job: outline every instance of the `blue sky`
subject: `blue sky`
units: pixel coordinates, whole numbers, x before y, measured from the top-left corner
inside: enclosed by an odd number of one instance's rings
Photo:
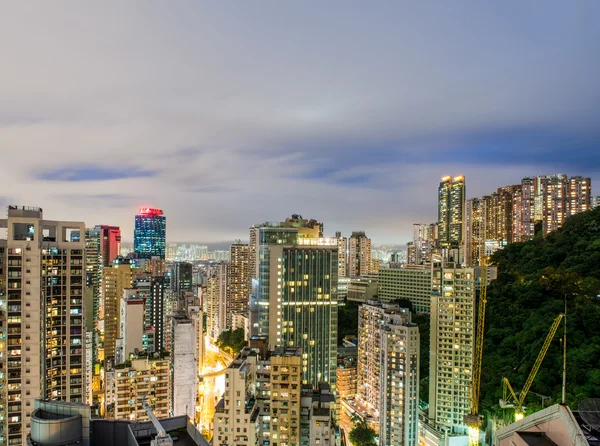
[[[465,174],[469,196],[478,196],[531,175],[560,172],[591,176],[595,194],[600,196],[600,3],[595,1],[549,2],[520,1],[492,2],[462,1],[444,2],[223,2],[96,1],[64,3],[64,8],[48,2],[13,2],[4,6],[0,21],[0,150],[0,202],[42,206],[48,218],[121,225],[125,239],[132,239],[133,216],[138,206],[158,206],[166,211],[169,241],[221,241],[247,237],[247,228],[254,223],[281,219],[293,212],[323,220],[326,232],[364,230],[378,243],[404,243],[410,236],[412,223],[435,220],[437,187],[440,176]]]

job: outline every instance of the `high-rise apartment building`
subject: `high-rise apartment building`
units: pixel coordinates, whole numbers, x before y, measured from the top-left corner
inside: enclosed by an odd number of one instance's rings
[[[120,326],[120,302],[125,289],[132,288],[134,274],[142,271],[138,268],[135,268],[133,261],[120,257],[115,260],[111,266],[103,270],[102,287],[104,310],[104,350],[105,358],[110,358],[115,357],[116,340],[119,336]]]
[[[416,223],[413,226],[413,239],[410,245],[410,250],[407,259],[407,264],[412,264],[421,265],[419,264],[430,262],[432,253],[437,247],[437,223],[428,224]]]
[[[431,265],[403,265],[399,267],[384,268],[380,269],[378,276],[378,297],[381,302],[386,303],[404,299],[409,300],[412,304],[414,313],[429,313],[431,300],[431,285],[432,269]]]
[[[163,210],[150,208],[141,208],[135,217],[134,238],[134,252],[139,258],[146,259],[150,259],[153,257],[157,257],[163,260],[165,259],[166,239],[166,218],[163,214]]]
[[[418,446],[419,387],[420,339],[418,326],[409,322],[403,313],[388,314],[385,316],[383,325],[379,327],[381,331],[381,355],[379,421],[379,444],[392,445]]]
[[[248,315],[249,296],[250,292],[249,286],[250,282],[249,257],[249,245],[238,242],[231,245],[230,252],[229,284],[230,302],[230,313]]]
[[[336,232],[335,236],[338,241],[338,278],[347,277],[348,244],[348,239],[342,236],[340,232]]]
[[[369,239],[363,231],[352,232],[351,236],[348,240],[348,251],[347,272],[349,277],[356,277],[368,274],[371,272],[372,263],[371,244],[371,239]]]
[[[379,420],[379,427],[380,444],[417,445],[419,391],[419,347],[420,343],[418,325],[411,323],[411,312],[396,305],[382,304],[372,301],[359,307],[359,331],[357,385],[357,398],[368,407]]]
[[[8,219],[0,220],[0,228],[6,228],[7,240],[0,240],[0,338],[0,361],[3,372],[0,378],[0,405],[4,408],[0,423],[0,433],[6,444],[26,444],[26,437],[30,429],[30,415],[34,407],[34,399],[41,398],[78,402],[83,402],[87,398],[85,386],[86,379],[85,342],[86,337],[84,288],[86,284],[84,223],[44,220],[41,208],[8,206]]]
[[[166,288],[164,276],[157,276],[152,278],[151,285],[151,308],[150,319],[152,323],[151,327],[154,327],[154,351],[159,352],[163,349],[166,343],[165,317],[167,313],[165,310],[165,288]]]
[[[502,187],[490,195],[471,199],[466,203],[465,228],[465,265],[479,265],[482,258],[491,255],[495,250],[500,249],[510,243],[530,240],[535,234],[536,223],[540,224],[540,229],[544,235],[561,227],[567,217],[591,209],[591,179],[579,176],[569,178],[563,174],[557,174],[523,178],[521,184]]]
[[[467,429],[463,418],[469,411],[469,395],[472,378],[475,338],[476,292],[475,268],[462,268],[449,262],[442,267],[436,267],[433,272],[432,282],[430,348],[429,403],[429,418],[440,430],[455,434],[467,434]]]
[[[567,209],[568,215],[574,215],[591,209],[591,179],[580,176],[570,177],[567,188]]]
[[[86,276],[86,306],[88,312],[86,316],[87,324],[86,330],[91,333],[92,349],[91,347],[92,363],[98,362],[98,352],[100,344],[100,338],[103,327],[101,323],[103,316],[101,309],[103,308],[101,288],[103,267],[100,238],[100,233],[95,229],[85,229],[85,254]]]
[[[298,348],[277,348],[270,358],[270,417],[271,445],[277,445],[300,446],[301,403],[300,401],[303,370],[303,351]]]
[[[600,196],[594,196],[596,197],[591,197],[590,202],[590,208],[593,209],[600,207]]]
[[[211,266],[208,272],[206,292],[204,299],[206,303],[207,323],[207,334],[215,341],[222,332],[231,326],[231,316],[229,299],[230,295],[229,290],[229,263],[222,262],[215,265]]]
[[[475,198],[467,200],[466,205],[465,230],[465,261],[466,265],[478,265],[481,259],[484,255],[486,236],[486,200],[485,199]]]
[[[466,194],[465,187],[465,180],[464,176],[453,177],[447,176],[442,178],[438,191],[438,235],[440,246],[448,248],[458,248],[462,247],[464,234],[464,223],[465,201]]]

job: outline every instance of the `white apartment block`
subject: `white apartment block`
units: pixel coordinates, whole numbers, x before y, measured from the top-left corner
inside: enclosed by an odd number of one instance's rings
[[[376,301],[372,301],[359,307],[359,333],[357,377],[357,398],[379,417],[380,433],[380,444],[409,445],[416,446],[418,428],[419,378],[419,350],[420,342],[418,326],[411,323],[411,314],[409,310],[390,304],[382,304]]]
[[[469,396],[472,374],[475,337],[476,302],[475,268],[463,268],[451,263],[435,269],[432,278],[434,292],[431,303],[429,403],[429,419],[439,430],[454,434],[467,434],[467,428],[463,420],[464,415],[469,412]]]
[[[418,441],[419,388],[420,338],[418,326],[407,321],[406,315],[402,313],[398,314],[387,313],[381,326],[381,353],[379,423],[379,440],[381,445],[418,446]]]

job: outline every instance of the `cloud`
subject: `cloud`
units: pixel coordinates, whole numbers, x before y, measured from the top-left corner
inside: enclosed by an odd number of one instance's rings
[[[531,175],[558,172],[591,176],[595,186],[600,180],[600,84],[600,31],[594,19],[600,14],[600,4],[591,1],[534,3],[514,0],[497,4],[461,0],[450,6],[388,2],[354,5],[334,0],[326,4],[269,2],[263,5],[187,3],[172,5],[152,1],[119,3],[91,1],[60,9],[43,2],[13,2],[0,15],[0,50],[4,56],[0,76],[0,195],[9,196],[12,203],[42,206],[48,218],[121,225],[125,240],[132,239],[134,214],[139,205],[164,208],[170,241],[247,239],[247,228],[254,223],[282,219],[294,212],[323,220],[327,234],[363,229],[377,242],[405,242],[410,236],[412,222],[435,220],[438,178],[445,174],[466,174],[468,196],[481,195]]]
[[[53,181],[82,182],[80,181],[106,181],[123,179],[128,178],[138,178],[151,177],[156,175],[157,171],[143,170],[132,166],[114,167],[105,167],[89,165],[79,165],[81,166],[61,167],[39,172],[35,172],[35,176],[40,180]],[[102,194],[95,197],[104,197]]]

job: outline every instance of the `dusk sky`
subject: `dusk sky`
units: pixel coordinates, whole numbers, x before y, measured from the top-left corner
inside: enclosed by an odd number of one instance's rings
[[[167,241],[219,242],[248,237],[248,227],[255,223],[281,220],[295,212],[324,222],[326,235],[364,229],[375,243],[405,243],[411,236],[412,223],[436,221],[436,192],[441,175],[466,175],[468,198],[492,192],[499,186],[518,183],[522,177],[551,173],[591,176],[594,195],[600,195],[600,1],[551,1],[359,2],[330,0],[319,2],[221,2],[165,1],[3,2],[0,19],[0,206],[15,204],[43,207],[45,218],[120,225],[125,241],[132,241],[134,215],[139,206],[161,207],[167,217]]]

